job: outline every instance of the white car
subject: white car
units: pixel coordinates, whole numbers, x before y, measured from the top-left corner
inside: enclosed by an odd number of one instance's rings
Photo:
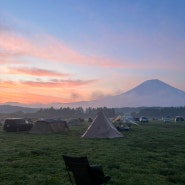
[[[164,117],[163,120],[165,123],[169,123],[171,121],[169,117]]]
[[[142,123],[147,123],[148,122],[148,118],[147,117],[143,117],[143,116],[139,118],[139,121]]]

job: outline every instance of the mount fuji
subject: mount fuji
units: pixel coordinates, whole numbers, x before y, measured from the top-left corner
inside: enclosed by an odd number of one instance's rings
[[[104,107],[102,106],[115,108],[128,107],[171,107],[185,106],[185,91],[180,90],[157,79],[152,79],[154,80],[148,80],[144,82],[132,89],[126,92],[119,95],[106,97],[101,99],[90,101],[71,103],[73,104],[68,104],[71,108],[71,106],[78,107],[76,106],[89,107]]]

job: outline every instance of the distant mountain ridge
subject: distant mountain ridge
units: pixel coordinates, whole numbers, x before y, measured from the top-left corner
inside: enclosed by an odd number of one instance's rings
[[[24,107],[20,105],[20,106],[9,105],[5,104],[6,105],[0,105],[0,113],[12,113],[17,112],[30,113],[34,113],[39,110],[38,108],[34,108]]]
[[[165,83],[157,79],[152,79],[154,80],[149,80],[145,81],[139,85],[132,89],[126,92],[119,95],[106,97],[96,100],[90,101],[86,101],[70,103],[56,103],[50,104],[26,105],[13,102],[12,105],[17,105],[18,107],[22,106],[26,107],[30,107],[29,109],[26,109],[26,111],[35,111],[38,109],[31,109],[31,107],[44,108],[49,107],[59,108],[62,107],[68,107],[72,108],[81,107],[85,108],[88,107],[106,107],[113,108],[134,107],[174,107],[185,106],[185,91],[183,91]],[[1,106],[3,105],[0,105],[0,112],[1,114],[3,108]],[[23,111],[24,109],[17,108],[17,110]],[[9,105],[11,105],[11,104],[10,102]]]

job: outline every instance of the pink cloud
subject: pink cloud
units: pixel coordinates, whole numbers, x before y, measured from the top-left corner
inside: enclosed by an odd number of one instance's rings
[[[93,83],[97,82],[97,80],[85,80],[87,81],[80,80],[62,80],[54,79],[56,80],[46,81],[46,82],[39,80],[41,81],[21,81],[17,82],[13,81],[0,81],[0,87],[6,88],[11,87],[19,87],[23,88],[21,87],[26,88],[26,86],[35,87],[42,87],[46,88],[46,89],[51,87],[56,88],[65,87],[70,88],[80,86],[89,85]]]
[[[121,61],[116,60],[112,60],[95,56],[87,56],[79,53],[73,50],[66,46],[65,45],[65,44],[51,36],[47,35],[44,36],[45,39],[44,39],[46,43],[45,45],[46,47],[42,50],[48,51],[48,50],[50,51],[49,55],[43,55],[41,56],[50,59],[54,59],[54,60],[59,62],[63,62],[67,61],[67,63],[85,65],[95,66],[106,67],[122,67],[124,66]],[[44,51],[43,53],[45,53]]]
[[[12,74],[23,74],[33,76],[41,76],[56,77],[62,77],[69,76],[69,74],[60,73],[55,71],[42,69],[36,68],[29,68],[26,67],[22,68],[9,68],[9,73]]]
[[[31,39],[16,35],[11,32],[5,31],[0,31],[0,63],[2,64],[7,61],[12,62],[16,62],[20,61],[20,57],[34,57],[47,60],[53,62],[57,62],[61,63],[91,66],[108,67],[112,68],[135,69],[149,69],[158,67],[166,69],[166,65],[163,61],[159,61],[159,59],[151,59],[146,61],[142,60],[142,61],[137,60],[137,63],[129,59],[117,60],[106,58],[99,57],[95,56],[88,56],[80,53],[70,48],[59,40],[51,36],[45,34],[38,37],[40,38]],[[167,66],[170,68],[170,65]]]
[[[71,64],[84,65],[108,67],[124,67],[124,65],[121,61],[113,60],[108,59],[94,56],[87,56],[79,53],[70,48],[60,41],[53,37],[48,35],[44,35],[39,37],[39,39],[33,40],[11,33],[7,31],[1,31],[0,34],[0,53],[2,58],[6,59],[11,57],[15,60],[19,57],[35,57],[47,60],[54,62],[68,63]]]
[[[70,88],[78,86],[88,85],[96,82],[96,80],[88,80],[84,81],[80,80],[59,80],[55,79],[57,80],[47,81],[49,82],[37,81],[25,81],[19,82],[22,84],[27,86],[38,87],[42,87],[46,88],[53,87],[53,88],[64,87]]]
[[[13,53],[9,51],[9,52],[4,50],[4,48],[2,47],[0,47],[0,64],[20,64],[24,62],[21,61],[16,59],[16,57],[19,56],[15,53]],[[0,44],[1,46],[2,44],[0,42]],[[0,40],[1,41],[1,37]]]

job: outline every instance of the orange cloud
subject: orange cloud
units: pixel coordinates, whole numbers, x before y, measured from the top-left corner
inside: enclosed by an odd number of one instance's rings
[[[1,98],[0,103],[3,103],[1,104],[8,102],[16,102],[14,101],[21,103],[29,104],[42,103],[44,104],[56,102],[69,102],[70,100],[71,99],[61,97],[57,97],[50,95],[52,96],[47,95],[43,95],[28,93],[20,92],[22,93],[12,92],[0,92],[0,96]]]
[[[12,81],[0,81],[0,88],[4,89],[11,88],[16,86],[16,83]]]
[[[4,81],[0,81],[0,96],[1,98],[0,103],[10,102],[31,103],[42,103],[61,102],[68,102],[86,100],[89,98],[91,91],[89,91],[87,86],[95,82],[93,80],[85,81],[78,80],[76,81],[72,81],[54,80],[50,82],[38,82],[28,81],[22,82]],[[80,86],[81,87],[77,90],[75,89]]]

